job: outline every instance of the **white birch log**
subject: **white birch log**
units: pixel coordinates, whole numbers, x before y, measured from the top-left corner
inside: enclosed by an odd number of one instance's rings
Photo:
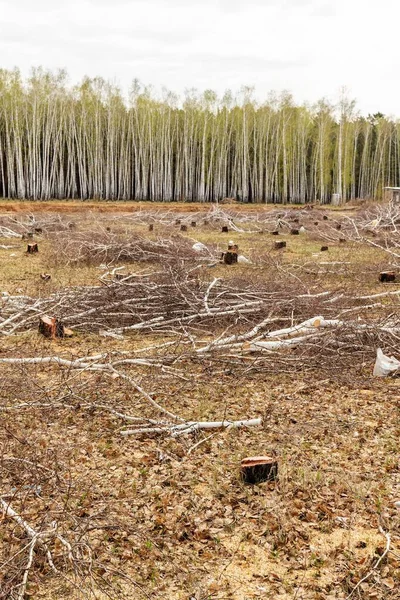
[[[173,437],[205,429],[226,429],[259,426],[263,423],[261,418],[247,420],[229,421],[204,422],[200,421],[188,421],[182,424],[176,425],[171,425],[156,427],[140,427],[133,429],[125,430],[121,431],[121,435],[126,436],[147,433],[169,434]]]
[[[284,338],[295,336],[302,335],[314,332],[319,328],[334,327],[339,327],[345,324],[343,322],[336,319],[327,320],[321,316],[317,316],[303,322],[296,326],[270,332],[266,335],[269,337]]]

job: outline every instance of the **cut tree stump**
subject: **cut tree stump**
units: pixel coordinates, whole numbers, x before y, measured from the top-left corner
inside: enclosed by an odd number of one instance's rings
[[[327,246],[322,246],[321,248],[321,252],[328,251],[329,249],[329,247]]]
[[[42,234],[43,231],[42,228],[38,227],[39,228],[35,228],[35,230],[34,230],[36,234]]]
[[[323,215],[323,220],[328,220],[328,216],[327,215]]]
[[[294,223],[299,223],[299,218],[294,218],[292,219]]]
[[[317,222],[316,220],[314,223],[315,226],[318,226],[319,224],[318,220]]]
[[[196,226],[196,221],[192,221],[191,223],[191,227],[195,228]]]
[[[154,224],[149,224],[149,232],[152,232],[154,229]]]
[[[222,233],[228,233],[229,231],[229,230],[228,226],[222,226]]]
[[[275,230],[270,233],[275,236],[279,235],[279,231],[277,230]]]
[[[395,272],[391,271],[386,271],[388,272],[381,272],[379,276],[379,281],[382,282],[393,282],[396,280],[396,276]]]
[[[186,232],[187,230],[187,225],[182,224],[180,228],[181,231]]]
[[[299,229],[291,229],[290,232],[291,235],[299,235]]]
[[[237,252],[234,252],[228,251],[223,254],[223,262],[228,265],[236,264],[238,261],[238,256]]]
[[[337,230],[341,230],[341,226],[342,228],[341,224],[337,224],[336,227]]]
[[[274,245],[274,247],[276,250],[281,249],[286,247],[286,241],[276,241]]]
[[[37,253],[38,251],[38,244],[36,243],[31,243],[27,245],[27,253],[32,254]]]
[[[44,337],[53,339],[56,338],[64,337],[64,328],[63,324],[54,317],[43,316],[39,318],[39,333],[43,335]]]
[[[249,484],[255,484],[267,481],[273,481],[277,479],[278,471],[278,463],[275,458],[268,456],[257,456],[255,457],[250,457],[246,458],[241,461],[241,477],[243,482]]]
[[[339,243],[345,243],[346,241],[346,239],[344,238],[340,238],[339,241]]]

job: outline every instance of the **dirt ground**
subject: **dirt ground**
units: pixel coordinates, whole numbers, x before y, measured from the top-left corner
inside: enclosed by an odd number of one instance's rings
[[[50,538],[56,572],[47,561],[43,547],[37,544],[24,597],[54,599],[108,598],[189,600],[266,598],[275,600],[400,599],[400,512],[394,504],[400,500],[399,437],[400,378],[372,378],[374,355],[359,350],[347,362],[298,359],[295,368],[250,365],[250,358],[238,363],[224,356],[196,360],[188,353],[177,362],[178,376],[154,367],[134,367],[131,372],[162,406],[188,420],[263,419],[260,427],[219,430],[177,437],[150,435],[121,437],[122,420],[116,413],[94,408],[104,404],[129,416],[148,411],[144,399],[123,380],[101,372],[71,372],[62,368],[0,364],[0,494],[36,531],[48,531],[55,521],[63,537],[73,544],[74,562],[68,562],[62,541]],[[202,281],[244,279],[276,286],[294,285],[297,291],[373,294],[383,291],[376,274],[388,264],[387,254],[368,244],[329,242],[329,252],[321,252],[320,223],[311,234],[282,236],[288,246],[279,259],[267,262],[275,238],[255,232],[256,214],[265,209],[254,204],[240,209],[250,216],[243,231],[229,232],[252,263],[230,267],[218,264],[211,270],[201,270]],[[89,233],[107,229],[156,240],[175,238],[202,242],[219,252],[226,249],[227,238],[217,226],[199,224],[181,233],[175,223],[160,222],[166,205],[64,202],[22,203],[0,202],[0,219],[11,217],[44,219],[42,214],[72,218],[81,232]],[[0,292],[38,298],[86,285],[101,286],[99,264],[61,261],[63,239],[44,231],[33,238],[40,244],[37,255],[26,254],[27,240],[0,238],[0,259]],[[132,332],[119,339],[104,337],[92,330],[78,329],[72,338],[47,340],[33,327],[0,337],[0,357],[61,356],[69,360],[105,352],[128,353],[170,340],[167,334]],[[27,561],[28,538],[23,528],[4,514],[0,526],[0,598],[16,598]],[[276,455],[279,466],[279,479],[253,486],[242,483],[238,469],[244,456]],[[253,324],[218,322],[203,330],[204,339],[222,334],[227,326],[241,333]],[[153,212],[154,231],[142,222],[132,222],[125,216],[136,211]],[[131,274],[161,268],[159,261],[144,265],[134,261],[129,264]],[[168,205],[167,211],[198,213],[205,205]],[[316,222],[322,209],[333,220],[346,213],[315,207]],[[391,311],[398,316],[400,305],[396,295]],[[51,281],[41,280],[40,273],[51,273]],[[366,318],[374,318],[376,308],[371,308]],[[281,207],[268,207],[265,211],[282,211]]]

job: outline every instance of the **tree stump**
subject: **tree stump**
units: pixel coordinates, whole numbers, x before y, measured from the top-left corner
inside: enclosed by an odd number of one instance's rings
[[[243,482],[249,484],[255,484],[267,481],[273,481],[277,479],[278,471],[278,463],[275,458],[268,456],[259,456],[257,457],[250,457],[246,458],[241,461],[241,477]]]
[[[27,245],[27,253],[32,254],[37,253],[38,251],[38,244],[36,243],[31,243]]]
[[[286,247],[286,241],[276,241],[274,245],[275,250],[281,249]]]
[[[318,220],[317,222],[316,220],[314,223],[314,226],[318,226],[319,224]]]
[[[222,233],[228,233],[229,231],[229,230],[228,226],[222,226]]]
[[[338,230],[341,230],[342,225],[339,223],[336,225],[336,229]]]
[[[393,282],[396,280],[396,276],[395,272],[391,271],[386,271],[388,272],[381,272],[379,276],[379,281],[382,282]]]
[[[54,317],[43,316],[39,318],[39,333],[43,335],[44,337],[53,339],[57,337],[64,337],[64,328],[63,324]]]
[[[346,241],[346,239],[344,238],[340,238],[339,241],[339,243],[345,243]]]
[[[293,220],[292,218],[293,222],[298,224],[299,222],[299,218],[293,218]]]
[[[328,220],[328,216],[327,215],[323,215],[323,220]]]
[[[223,262],[228,265],[236,264],[238,261],[238,256],[237,252],[234,252],[229,250],[223,254]]]
[[[195,228],[196,226],[196,221],[192,221],[191,223],[191,227]]]
[[[320,250],[322,251],[320,252],[328,251],[329,247],[328,249],[328,246],[322,246]]]
[[[299,235],[299,229],[291,229],[290,232],[291,235]]]
[[[182,224],[180,228],[181,231],[186,232],[187,230],[187,225]]]
[[[111,227],[107,226],[106,229],[107,232],[111,232]]]
[[[43,231],[42,228],[38,227],[39,228],[35,228],[35,230],[34,230],[36,234],[42,234]]]
[[[277,230],[275,230],[271,232],[271,236],[272,235],[276,236],[279,235],[279,231]]]
[[[152,232],[154,229],[154,224],[149,224],[149,232]]]

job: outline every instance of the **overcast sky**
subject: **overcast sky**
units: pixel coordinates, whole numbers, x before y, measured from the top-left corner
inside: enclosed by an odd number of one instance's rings
[[[342,86],[346,86],[363,113],[379,111],[400,117],[400,54],[397,28],[400,6],[399,0],[139,0],[0,0],[0,68],[19,67],[25,76],[31,67],[41,65],[49,69],[66,68],[73,84],[85,75],[94,76],[99,75],[119,84],[125,92],[135,77],[159,90],[163,85],[180,94],[187,88],[212,89],[221,94],[228,88],[236,91],[243,85],[255,86],[257,98],[265,98],[269,91],[290,90],[298,102],[313,102],[322,97],[335,101]]]

